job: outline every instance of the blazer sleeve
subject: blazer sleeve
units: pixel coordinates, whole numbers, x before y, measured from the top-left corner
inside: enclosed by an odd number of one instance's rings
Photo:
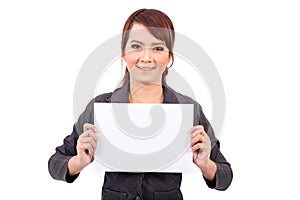
[[[214,130],[205,116],[200,105],[200,125],[203,125],[206,132],[210,138],[212,147],[211,152],[210,159],[215,162],[217,166],[217,170],[216,175],[214,180],[212,181],[207,180],[203,175],[203,177],[206,183],[209,188],[213,188],[219,190],[225,190],[229,187],[231,183],[233,178],[233,174],[232,169],[230,164],[226,159],[221,152],[220,148],[220,144],[219,140],[215,137]]]
[[[83,126],[85,123],[89,123],[93,124],[94,122],[94,100],[90,101],[83,113],[79,116],[78,120],[73,126],[73,130],[71,134],[64,138],[63,143],[61,146],[56,147],[55,152],[50,158],[48,161],[48,170],[53,179],[60,180],[62,180],[67,182],[70,183],[74,182],[75,180],[79,175],[79,174],[72,176],[71,177],[68,173],[68,162],[73,156],[77,155],[76,147],[77,143],[77,140],[79,136],[83,131]]]

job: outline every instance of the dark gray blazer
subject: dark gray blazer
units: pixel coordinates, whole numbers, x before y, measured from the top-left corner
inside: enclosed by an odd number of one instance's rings
[[[180,189],[182,174],[180,173],[151,173],[153,172],[141,173],[113,172],[106,172],[102,189],[102,199],[104,200],[115,199],[138,199],[140,196],[143,199],[167,199],[178,200],[183,199]],[[74,124],[72,133],[64,139],[63,145],[57,147],[55,153],[50,158],[48,162],[48,167],[50,175],[55,179],[65,181],[71,183],[80,175],[70,176],[69,177],[67,165],[70,158],[77,154],[76,149],[76,145],[78,137],[83,131],[83,124],[88,123],[94,124],[94,102],[121,103],[129,103],[128,97],[129,91],[129,84],[117,89],[113,92],[100,95],[90,101],[85,110],[80,116],[77,122]],[[203,125],[205,130],[211,139],[212,147],[210,158],[212,160],[217,164],[217,172],[214,181],[208,181],[203,177],[209,187],[219,190],[226,190],[231,183],[233,176],[232,170],[230,165],[220,151],[220,144],[218,140],[215,136],[212,128],[209,122],[206,118],[199,103],[188,97],[178,93],[168,86],[163,86],[164,96],[163,103],[182,104],[194,104],[194,125]]]

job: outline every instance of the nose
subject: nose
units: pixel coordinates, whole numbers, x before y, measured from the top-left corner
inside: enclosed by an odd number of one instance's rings
[[[143,54],[142,54],[140,59],[142,63],[143,62],[148,63],[153,61],[153,59],[152,50],[149,48],[143,50]]]

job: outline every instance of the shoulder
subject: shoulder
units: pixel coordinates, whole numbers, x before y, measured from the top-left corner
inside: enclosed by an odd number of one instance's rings
[[[186,95],[184,95],[180,93],[178,94],[182,96],[182,98],[184,98],[187,103],[196,105],[200,107],[201,109],[201,106],[199,102],[192,98]]]
[[[195,107],[201,109],[202,109],[202,108],[199,102],[198,102],[194,99],[189,96],[183,94],[174,90],[173,88],[169,87],[167,87],[168,93],[171,93],[175,95],[176,96],[172,98],[176,98],[179,103],[182,104],[194,104]]]
[[[92,100],[95,102],[112,103],[127,103],[128,101],[128,87],[127,85],[115,89],[114,91],[106,93],[101,94],[97,96]]]
[[[99,95],[94,98],[94,102],[105,102],[109,103],[110,102],[110,98],[112,94],[112,92],[108,92],[110,93],[104,93]]]

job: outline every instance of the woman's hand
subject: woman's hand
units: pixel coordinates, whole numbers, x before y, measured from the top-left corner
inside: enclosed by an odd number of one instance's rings
[[[94,125],[86,123],[83,127],[84,131],[79,137],[77,141],[76,151],[77,149],[77,155],[71,158],[68,163],[69,174],[72,175],[78,174],[80,171],[93,161],[94,157],[94,154],[96,150],[97,144],[96,128]]]
[[[210,159],[211,146],[211,142],[209,137],[206,133],[203,126],[201,125],[197,125],[199,126],[195,126],[190,130],[191,134],[191,146],[193,153],[193,161],[200,169],[202,166],[206,166],[206,165]]]
[[[200,169],[201,170],[204,177],[209,180],[212,181],[215,179],[217,168],[216,164],[210,159],[211,146],[211,142],[209,137],[205,131],[203,126],[199,125],[195,126],[190,130],[191,134],[191,146],[193,153],[193,161]]]
[[[84,168],[86,166],[93,161],[94,157],[94,153],[96,149],[97,143],[96,128],[94,125],[86,123],[85,125],[84,123],[84,131],[79,137],[77,141],[77,147],[76,145],[77,153],[78,157],[81,164]]]

